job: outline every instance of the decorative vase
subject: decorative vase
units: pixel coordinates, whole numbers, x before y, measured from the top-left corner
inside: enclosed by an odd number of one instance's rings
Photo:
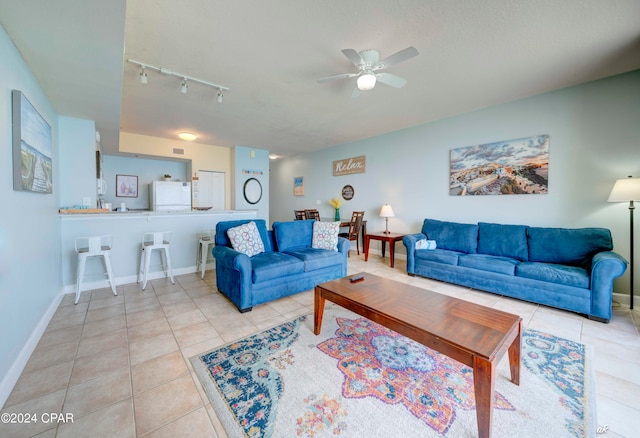
[[[337,208],[335,210],[335,215],[334,220],[337,221],[335,222],[340,221],[340,210],[341,209]]]

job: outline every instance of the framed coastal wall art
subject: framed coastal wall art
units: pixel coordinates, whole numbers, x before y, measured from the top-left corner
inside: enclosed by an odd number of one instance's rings
[[[549,140],[549,135],[538,135],[529,137],[458,148],[450,150],[450,184],[449,191],[451,196],[530,194],[548,194]]]
[[[50,126],[20,90],[12,90],[12,115],[13,177],[13,189],[17,191],[28,191],[47,194],[51,194],[53,190],[52,153],[52,131]]]
[[[304,179],[301,175],[300,177],[294,177],[294,183],[293,188],[294,186],[294,196],[304,196]]]

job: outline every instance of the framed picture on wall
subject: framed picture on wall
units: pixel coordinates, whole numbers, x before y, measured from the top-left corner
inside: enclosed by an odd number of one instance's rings
[[[294,177],[294,196],[304,196],[304,178],[300,176],[301,177]]]
[[[131,175],[124,175],[116,174],[116,197],[127,197],[138,198],[138,177]]]
[[[52,131],[50,126],[20,90],[12,90],[13,144],[13,188],[17,191],[28,191],[47,194],[51,194],[53,186],[52,181]]]

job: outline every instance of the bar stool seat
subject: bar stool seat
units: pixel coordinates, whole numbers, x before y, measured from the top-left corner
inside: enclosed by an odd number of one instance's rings
[[[142,290],[146,289],[150,265],[152,250],[159,250],[162,262],[163,269],[166,277],[168,276],[173,284],[175,283],[172,273],[170,255],[170,250],[171,232],[166,231],[164,232],[159,232],[143,233],[141,248],[140,265],[138,277],[138,282],[143,282],[142,286]]]
[[[208,231],[201,233],[199,240],[199,244],[197,258],[197,264],[196,269],[200,268],[201,272],[201,278],[204,278],[206,269],[207,262],[209,251],[209,246],[214,244],[215,234],[215,228]]]
[[[112,267],[110,259],[112,244],[112,235],[104,235],[106,236],[80,237],[75,239],[75,248],[78,258],[75,298],[74,304],[78,303],[82,290],[82,283],[86,266],[86,262],[89,257],[102,257],[106,270],[108,281],[114,295],[117,296],[115,285],[113,279]]]

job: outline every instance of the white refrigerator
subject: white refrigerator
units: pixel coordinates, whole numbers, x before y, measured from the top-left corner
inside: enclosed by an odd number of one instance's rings
[[[149,197],[151,210],[160,212],[175,211],[191,211],[191,182],[185,182],[161,181],[155,181],[149,184],[150,192]]]

